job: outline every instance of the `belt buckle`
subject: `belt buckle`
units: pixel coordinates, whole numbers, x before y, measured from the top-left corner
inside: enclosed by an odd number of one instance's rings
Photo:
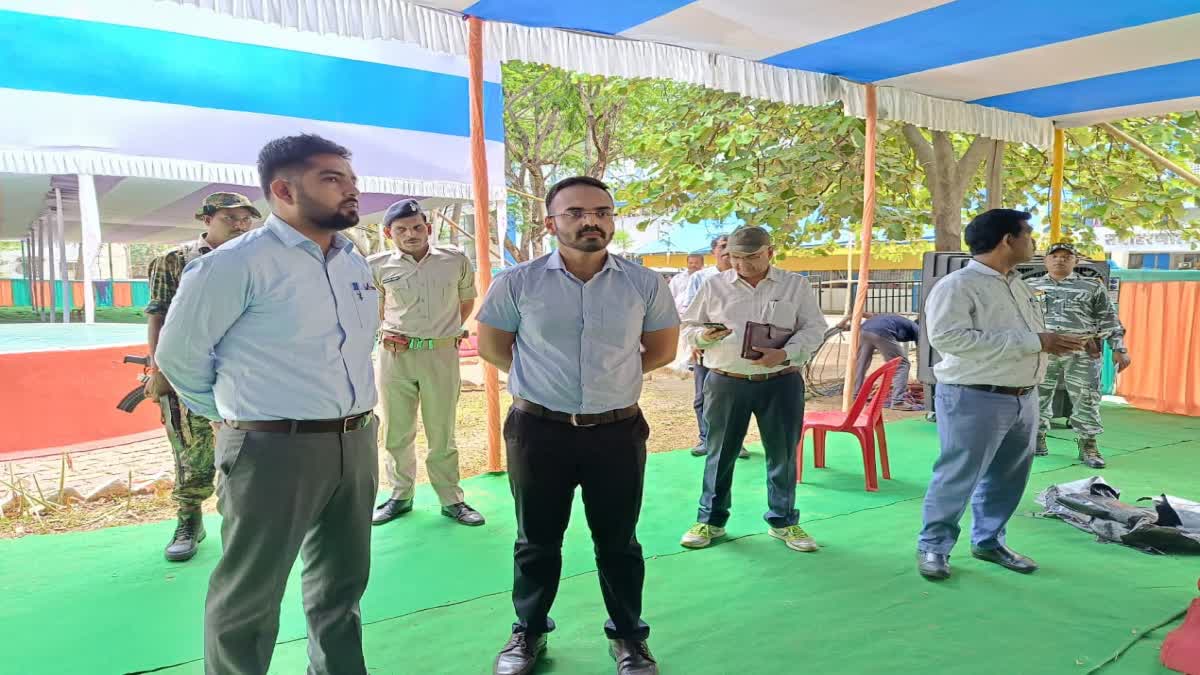
[[[595,424],[582,424],[578,423],[578,414],[570,414],[569,418],[572,426],[579,428],[588,428],[593,427],[598,425]]]

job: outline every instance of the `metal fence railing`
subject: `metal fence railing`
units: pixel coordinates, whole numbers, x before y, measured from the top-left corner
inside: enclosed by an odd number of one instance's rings
[[[871,278],[868,283],[866,311],[875,314],[887,313],[906,314],[918,314],[920,307],[921,281],[910,278],[893,280]],[[844,279],[828,280],[810,275],[810,282],[817,294],[821,308],[825,313],[840,314],[845,310],[847,293],[851,294],[851,303],[858,292],[859,282],[855,280],[848,281]]]

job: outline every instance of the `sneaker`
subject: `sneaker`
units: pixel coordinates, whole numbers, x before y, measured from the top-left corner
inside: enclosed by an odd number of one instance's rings
[[[1098,469],[1106,468],[1106,463],[1101,454],[1097,446],[1095,438],[1078,438],[1079,452],[1078,458],[1088,467]]]
[[[749,459],[750,455],[749,451],[743,446],[739,452],[739,459]]]
[[[709,546],[713,540],[723,537],[726,533],[725,528],[718,527],[703,523],[697,523],[685,533],[680,542],[682,546],[689,548],[704,548]]]
[[[706,447],[704,443],[699,443],[691,450],[691,454],[698,457],[707,455]]]
[[[777,528],[773,527],[769,529],[769,535],[783,541],[790,549],[802,552],[812,552],[817,551],[819,547],[813,538],[800,527],[795,525],[783,528]]]

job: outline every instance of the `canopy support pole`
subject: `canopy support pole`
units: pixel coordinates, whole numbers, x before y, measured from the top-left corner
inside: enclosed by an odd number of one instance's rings
[[[1188,170],[1163,156],[1131,135],[1108,123],[1101,123],[1096,126],[1115,138],[1129,145],[1143,154],[1161,168],[1170,171],[1186,181],[1200,187],[1200,177]]]
[[[470,136],[473,182],[474,212],[478,295],[485,298],[491,282],[490,240],[489,214],[490,206],[484,121],[483,22],[479,17],[468,17],[469,33],[468,57],[469,71]],[[488,469],[492,472],[501,471],[499,381],[497,368],[480,358],[483,369],[487,419],[488,443]]]
[[[1065,156],[1065,139],[1063,129],[1054,129],[1053,164],[1051,186],[1051,207],[1050,238],[1048,245],[1061,241],[1062,237],[1061,225],[1062,207],[1063,176]]]
[[[870,252],[873,235],[872,229],[875,213],[876,185],[877,108],[876,89],[874,85],[864,85],[866,97],[864,164],[864,197],[861,233],[861,246],[857,292],[851,323],[849,346],[843,395],[843,411],[849,411],[855,396],[855,373],[858,347],[860,342],[861,326],[869,291]],[[880,391],[879,396],[890,396],[890,392]]]
[[[50,323],[58,322],[57,311],[57,296],[62,295],[59,288],[58,269],[56,255],[56,248],[58,243],[55,229],[43,218],[43,225],[48,235],[48,249],[47,253],[49,270],[50,292],[49,304],[50,306]]]
[[[97,260],[101,243],[101,228],[97,194],[93,175],[78,174],[78,191],[81,227],[81,277],[83,284],[83,295],[86,324],[95,324],[95,297],[92,270],[93,263]]]
[[[69,278],[67,258],[67,251],[65,237],[65,229],[61,189],[56,187],[55,194],[56,227],[60,246],[60,255],[61,277],[63,281],[62,297],[63,301],[63,323],[70,323],[70,316],[73,309],[73,286]]]

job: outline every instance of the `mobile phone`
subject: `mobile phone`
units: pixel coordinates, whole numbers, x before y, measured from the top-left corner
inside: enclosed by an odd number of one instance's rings
[[[709,329],[724,330],[728,330],[727,326],[723,323],[715,322],[707,322],[703,324],[705,328]]]

